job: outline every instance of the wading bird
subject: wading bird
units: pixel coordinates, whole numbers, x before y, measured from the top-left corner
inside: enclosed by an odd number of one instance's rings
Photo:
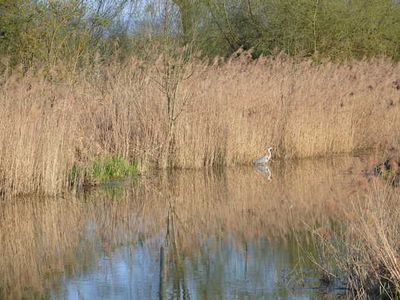
[[[266,164],[271,158],[272,154],[271,149],[272,151],[272,147],[269,147],[267,150],[268,153],[264,156],[253,161],[253,164],[258,165],[262,164]]]

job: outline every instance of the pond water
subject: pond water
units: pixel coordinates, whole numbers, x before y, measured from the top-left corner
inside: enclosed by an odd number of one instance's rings
[[[0,202],[0,298],[9,299],[262,299],[335,299],[344,293],[340,279],[327,287],[321,279],[321,272],[316,263],[321,256],[317,249],[315,236],[335,236],[335,227],[340,220],[339,206],[361,188],[353,180],[364,164],[359,158],[344,158],[295,162],[290,164],[272,163],[269,171],[244,168],[228,169],[222,172],[188,171],[148,174],[139,180],[110,184],[77,196],[66,196],[58,198],[22,198]]]

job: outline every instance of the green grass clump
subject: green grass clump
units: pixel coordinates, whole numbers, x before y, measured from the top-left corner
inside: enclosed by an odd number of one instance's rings
[[[89,175],[92,180],[96,182],[103,183],[115,179],[120,179],[125,177],[134,176],[138,174],[138,168],[136,163],[131,163],[121,156],[119,155],[110,155],[112,156],[101,157],[93,161],[89,169]]]

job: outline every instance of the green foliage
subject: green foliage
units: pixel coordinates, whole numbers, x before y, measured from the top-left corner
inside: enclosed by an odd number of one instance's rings
[[[120,62],[132,56],[143,56],[146,60],[150,48],[162,52],[162,43],[167,41],[180,47],[184,44],[194,44],[205,56],[228,56],[240,48],[253,50],[254,56],[274,54],[278,52],[284,52],[290,55],[340,60],[378,56],[388,56],[396,60],[400,60],[400,3],[391,0],[194,0],[147,1],[142,3],[142,10],[135,15],[128,13],[126,0],[74,0],[52,1],[22,0],[0,0],[0,58],[7,57],[11,66],[22,65],[27,68],[37,65],[50,69],[61,65],[70,73],[89,70],[93,64],[115,62],[116,57]]]
[[[221,55],[228,55],[238,48],[253,49],[256,54],[272,54],[282,51],[291,55],[326,57],[336,59],[360,58],[383,55],[391,57],[397,60],[400,58],[400,5],[390,0],[356,0],[352,1],[342,0],[255,0],[251,1],[245,0],[228,1],[212,0],[205,0],[205,4],[213,17],[210,23],[200,28],[200,32],[206,32],[209,36],[213,35],[221,37],[217,39],[226,45],[205,44],[200,36],[200,44],[206,53],[215,52],[215,49],[207,49],[207,46],[218,47]]]
[[[111,181],[122,179],[128,177],[134,177],[138,175],[138,167],[136,163],[131,163],[119,155],[107,155],[109,156],[100,157],[87,165],[80,165],[74,164],[69,172],[68,179],[70,186],[79,185],[80,181],[86,184],[105,184],[103,188],[112,187],[118,187],[120,183]]]
[[[0,44],[0,48],[3,54],[11,56],[13,60],[13,64],[22,64],[29,67],[33,62],[46,62],[49,66],[61,61],[71,60],[82,54],[87,47],[87,33],[84,27],[78,21],[82,16],[83,12],[81,8],[73,3],[53,2],[47,3],[43,2],[23,1],[16,1],[13,6],[9,6],[3,3],[0,5],[2,13],[0,27],[5,29],[5,37]],[[10,0],[0,0],[7,3]]]
[[[132,164],[130,163],[120,155],[112,155],[108,156],[99,158],[92,163],[89,169],[89,176],[96,182],[103,183],[115,179],[119,179],[130,176],[134,176],[138,174],[138,168],[136,164]]]
[[[69,72],[77,71],[81,66],[87,67],[98,53],[103,54],[109,53],[108,49],[113,47],[105,33],[112,26],[111,13],[100,13],[92,9],[83,1],[74,0],[56,1],[14,0],[0,0],[0,30],[5,34],[0,40],[0,56],[11,58],[10,65],[22,65],[26,68],[36,65],[49,68],[61,65]],[[114,4],[117,8],[117,0]]]
[[[75,164],[74,164],[69,172],[68,177],[68,181],[70,186],[72,186],[76,184],[78,180],[80,175],[82,172],[81,168],[80,168]]]

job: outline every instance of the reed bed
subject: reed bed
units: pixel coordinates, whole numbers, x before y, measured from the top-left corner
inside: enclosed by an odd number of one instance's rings
[[[59,194],[69,187],[80,187],[85,181],[84,171],[78,177],[70,175],[75,165],[82,169],[98,157],[117,154],[131,161],[138,161],[142,170],[153,168],[196,168],[245,164],[264,153],[266,146],[273,146],[275,158],[293,158],[327,156],[339,153],[349,153],[372,148],[398,147],[400,94],[393,84],[400,72],[400,66],[384,59],[375,59],[367,61],[353,61],[341,64],[328,63],[316,64],[309,61],[298,61],[282,56],[251,60],[244,54],[226,61],[216,60],[213,65],[195,58],[187,60],[163,57],[151,64],[133,59],[125,65],[98,66],[89,73],[61,79],[48,73],[15,72],[0,79],[0,193],[7,195],[34,193]]]
[[[325,237],[321,239],[327,254],[345,275],[347,279],[348,294],[353,298],[362,299],[378,298],[389,299],[397,299],[400,292],[400,264],[399,259],[400,255],[399,240],[399,223],[400,211],[398,207],[399,197],[397,191],[377,181],[369,185],[362,195],[360,194],[346,204],[341,202],[338,207],[344,217],[343,224],[346,231],[340,246]]]

